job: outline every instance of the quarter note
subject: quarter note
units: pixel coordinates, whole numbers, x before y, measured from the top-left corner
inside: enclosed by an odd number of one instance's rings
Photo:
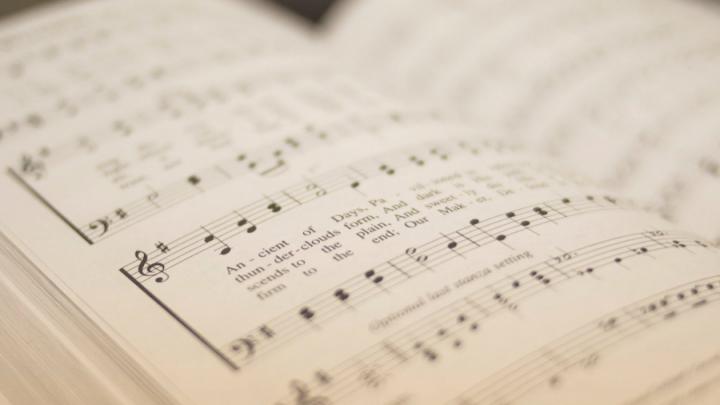
[[[246,230],[247,233],[252,233],[256,231],[257,230],[257,226],[252,222],[242,215],[237,211],[233,211],[233,213],[239,217],[239,219],[236,223],[237,227],[242,227],[248,225],[249,225],[247,229]]]
[[[256,225],[241,215],[236,211],[233,212],[240,218],[236,223],[237,227],[242,227],[248,225],[250,226],[246,229],[247,234],[248,233],[252,233],[256,231],[257,229]]]
[[[203,242],[208,243],[215,241],[216,241],[222,245],[220,252],[221,255],[226,255],[232,251],[231,247],[221,239],[212,233],[204,227],[201,228],[208,234],[204,237]]]
[[[420,159],[413,155],[414,156],[410,156],[409,160],[413,163],[419,166],[423,166],[425,164],[424,160]]]
[[[384,279],[383,276],[379,275],[373,270],[369,270],[365,272],[365,277],[372,282],[377,285],[380,285]]]
[[[385,164],[381,164],[378,169],[388,175],[393,175],[395,174],[395,170],[387,165]]]
[[[194,186],[197,186],[201,181],[199,177],[195,175],[192,175],[187,178],[188,183],[189,183]]]
[[[303,318],[307,320],[311,320],[315,315],[314,311],[313,311],[307,307],[303,307],[299,312],[299,313]]]
[[[343,302],[347,300],[349,297],[350,296],[344,289],[340,288],[335,291],[334,296],[339,300]]]

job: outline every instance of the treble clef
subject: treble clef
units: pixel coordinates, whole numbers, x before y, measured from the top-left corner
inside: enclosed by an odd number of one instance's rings
[[[165,271],[165,265],[159,262],[148,263],[148,255],[144,251],[138,250],[135,252],[135,256],[140,262],[138,265],[138,271],[141,275],[149,277],[154,277],[154,282],[161,283],[166,281],[169,279],[169,275]]]

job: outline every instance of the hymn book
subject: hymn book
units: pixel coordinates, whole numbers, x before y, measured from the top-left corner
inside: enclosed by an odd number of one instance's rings
[[[341,4],[317,30],[257,1],[65,1],[0,22],[0,202],[0,397],[12,404],[238,404],[303,405],[360,404],[400,405],[451,404],[716,404],[720,398],[720,210],[720,117],[720,14],[710,3],[686,1],[457,0],[351,1]]]

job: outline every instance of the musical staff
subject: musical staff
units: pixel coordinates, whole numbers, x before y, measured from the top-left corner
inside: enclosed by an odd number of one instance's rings
[[[517,234],[549,224],[555,224],[564,219],[606,210],[624,208],[614,198],[612,203],[606,198],[574,198],[568,204],[558,200],[545,202],[513,210],[518,219],[532,218],[533,226],[523,226],[501,214],[483,220],[473,219],[452,234],[463,234],[450,249],[446,234],[423,244],[405,249],[403,253],[362,272],[299,305],[296,309],[292,309],[255,328],[267,328],[274,331],[273,339],[260,338],[254,330],[249,331],[240,338],[221,347],[228,351],[228,356],[239,364],[247,364],[301,335],[310,332],[316,326],[326,323],[343,314],[349,309],[348,305],[357,306],[425,272],[434,271],[434,267],[459,258],[464,258],[471,252],[495,243],[504,243]],[[550,271],[541,267],[533,277],[541,285],[551,284]],[[538,214],[534,208],[540,205],[553,208],[545,215]],[[252,345],[252,351],[244,350],[248,345]],[[338,294],[346,298],[338,301]],[[307,323],[311,318],[312,324]]]
[[[249,174],[260,176],[271,176],[280,174],[288,165],[288,158],[299,155],[311,148],[324,144],[330,144],[336,141],[333,137],[324,136],[320,139],[312,130],[303,135],[295,137],[286,137],[253,150],[220,161],[214,165],[197,171],[178,181],[171,183],[159,190],[155,190],[149,195],[115,208],[108,213],[92,220],[79,228],[93,243],[97,243],[123,231],[167,209],[219,186]],[[307,191],[314,191],[318,198],[328,193],[318,182],[309,181],[305,186]],[[393,159],[403,166],[408,166],[401,151],[393,155],[388,155],[386,159]],[[358,170],[362,171],[364,177],[375,177],[376,173],[361,164]],[[361,178],[351,181],[350,188],[358,188]],[[492,148],[488,142],[484,149]],[[466,151],[457,144],[456,149]],[[123,215],[116,215],[121,211]]]
[[[316,385],[314,389],[334,401],[338,401],[364,387],[360,374],[367,372],[367,364],[372,364],[373,373],[386,375],[397,368],[410,364],[411,359],[419,357],[431,362],[435,361],[449,351],[456,350],[473,343],[472,336],[482,332],[481,323],[504,311],[517,311],[523,303],[538,294],[555,290],[549,289],[548,285],[556,286],[604,270],[610,271],[617,264],[616,259],[631,261],[648,253],[677,248],[675,242],[681,242],[688,248],[711,249],[704,243],[685,235],[663,231],[653,231],[625,235],[584,246],[568,253],[568,259],[558,263],[557,258],[552,258],[506,275],[503,279],[475,289],[463,297],[452,302],[395,332],[376,344],[326,370],[334,382],[329,385]],[[679,313],[672,300],[658,301],[652,297],[646,305],[635,304],[632,311],[619,311],[626,314],[645,316],[640,309],[654,316],[668,317],[668,313]],[[604,325],[597,320],[585,329],[612,330],[621,319],[625,323],[625,317],[606,316]],[[681,292],[690,289],[691,294],[682,295],[696,299],[683,301],[679,294],[677,299],[691,305],[702,305],[698,295],[702,288],[685,286],[677,289]],[[507,393],[519,392],[520,386],[528,383],[520,378],[510,379],[513,385],[502,392]],[[720,277],[710,283],[704,283],[707,292],[720,290]],[[562,352],[564,356],[573,352],[562,346],[550,348],[554,352]],[[487,389],[498,387],[496,379],[481,386]],[[462,399],[471,404],[486,403],[481,401],[473,402],[472,396],[463,395]],[[513,367],[507,367],[518,375],[523,375],[523,371]],[[547,361],[536,359],[539,367],[544,367]],[[511,398],[492,396],[493,400]],[[637,253],[641,248],[646,248],[645,252]],[[555,374],[551,373],[543,377],[547,378]],[[662,306],[663,311],[655,311]]]
[[[720,277],[710,277],[664,291],[612,312],[581,327],[534,352],[527,354],[479,383],[448,403],[459,405],[477,405],[504,402],[511,402],[520,398],[541,384],[555,385],[562,379],[561,375],[573,368],[591,368],[597,360],[600,353],[634,336],[658,325],[676,318],[688,312],[720,301]],[[562,361],[548,357],[548,353],[562,353]]]
[[[237,236],[245,232],[252,233],[256,231],[258,226],[267,221],[309,202],[346,188],[355,189],[355,184],[369,180],[376,171],[378,158],[372,158],[349,167],[339,169],[300,183],[278,192],[271,194],[235,210],[204,225],[202,229],[195,231],[166,244],[172,248],[176,255],[167,258],[165,263],[168,268],[178,264],[188,258],[204,251],[204,244],[200,241],[207,230],[227,240]],[[401,150],[388,153],[399,162],[407,156],[408,150]],[[136,266],[137,262],[132,262],[122,267],[131,268]],[[149,253],[156,258],[161,252],[156,250]],[[158,197],[151,200],[157,204],[161,204]],[[421,150],[427,147],[423,145],[412,149]],[[473,154],[481,153],[474,149]]]

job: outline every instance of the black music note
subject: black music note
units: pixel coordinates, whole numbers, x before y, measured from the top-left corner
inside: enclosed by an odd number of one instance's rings
[[[138,265],[138,272],[142,275],[148,277],[154,277],[154,281],[158,283],[164,282],[169,279],[169,275],[165,271],[165,265],[159,262],[148,263],[148,255],[144,251],[138,250],[135,252],[135,256],[140,262]]]
[[[189,183],[194,186],[197,186],[201,181],[201,180],[198,176],[194,175],[192,175],[187,178],[188,183]]]
[[[536,213],[542,216],[544,216],[548,215],[548,212],[545,210],[539,207],[534,207],[533,210]]]
[[[209,243],[213,241],[216,241],[222,245],[222,249],[221,247],[220,252],[221,255],[225,255],[231,252],[231,247],[221,239],[206,229],[206,228],[202,227],[203,229],[204,230],[208,233],[203,240],[205,243]]]
[[[359,187],[360,183],[359,181],[353,181],[350,185],[350,187],[354,189],[355,188]]]
[[[438,149],[436,148],[434,148],[430,150],[430,154],[438,156],[441,160],[447,160],[448,158],[448,154],[438,151]]]
[[[320,370],[319,370],[314,373],[316,379],[320,385],[327,385],[331,383],[332,379],[330,375],[324,371]]]
[[[438,357],[438,353],[433,350],[429,348],[424,348],[421,352],[426,359],[431,362],[433,362],[437,360],[439,356]]]
[[[244,218],[242,218],[236,223],[238,227],[242,227],[246,225],[250,224],[246,231],[248,233],[252,233],[256,231],[257,229],[256,225],[255,225]]]
[[[273,201],[267,207],[268,209],[274,213],[275,213],[279,212],[282,208],[280,205]]]
[[[321,187],[317,184],[313,182],[311,182],[305,187],[307,191],[312,192],[314,192],[315,196],[319,197],[323,196],[327,194],[327,190]]]
[[[388,175],[392,175],[395,174],[395,170],[387,165],[385,164],[383,164],[379,166],[379,170],[383,172]]]
[[[286,138],[285,141],[285,143],[289,146],[294,149],[297,149],[300,145],[300,143],[296,140],[292,138]]]
[[[598,326],[605,331],[609,331],[617,327],[618,322],[616,318],[613,317],[606,320],[600,321],[599,325]]]
[[[113,122],[112,127],[113,130],[120,133],[121,135],[126,136],[130,135],[132,133],[132,129],[130,125],[129,125],[125,122],[121,120],[118,120]]]
[[[413,155],[414,156],[410,156],[409,160],[419,166],[423,166],[425,164],[424,160],[420,159]]]
[[[534,270],[529,273],[531,277],[535,278],[535,279],[544,284],[549,284],[552,280],[541,274],[537,271]]]
[[[115,210],[115,214],[119,219],[123,219],[127,217],[127,212],[120,208]]]
[[[680,248],[685,248],[686,246],[686,245],[676,240],[674,240],[672,241],[673,247]]]
[[[498,302],[501,306],[503,306],[512,311],[515,311],[517,308],[517,304],[511,302],[509,298],[506,297],[499,293],[495,293],[493,296],[493,299]]]
[[[371,280],[374,284],[379,285],[381,284],[384,279],[382,275],[377,275],[375,271],[373,270],[369,270],[365,272],[365,277],[369,280]]]
[[[349,298],[350,295],[345,291],[341,288],[342,289],[339,289],[334,292],[334,296],[339,300],[344,302],[345,301]]]
[[[299,312],[300,315],[307,320],[311,320],[315,315],[314,311],[313,311],[307,307],[303,307]]]

